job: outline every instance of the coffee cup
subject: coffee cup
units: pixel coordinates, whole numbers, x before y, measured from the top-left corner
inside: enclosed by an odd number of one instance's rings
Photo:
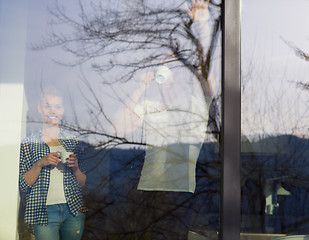
[[[162,84],[164,83],[171,77],[172,73],[172,71],[166,66],[162,65],[158,67],[155,75],[155,79],[157,83]]]
[[[71,154],[74,154],[74,152],[70,152],[64,151],[62,152],[60,152],[60,159],[62,163],[66,163],[66,159],[70,157]]]

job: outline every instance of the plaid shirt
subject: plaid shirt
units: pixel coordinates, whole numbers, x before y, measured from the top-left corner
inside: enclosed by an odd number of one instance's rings
[[[48,225],[48,220],[46,203],[50,180],[50,173],[51,167],[50,166],[43,167],[36,182],[31,186],[25,181],[24,174],[31,169],[34,164],[44,156],[50,153],[50,150],[47,144],[43,142],[41,132],[37,134],[32,135],[24,140],[21,145],[20,157],[19,178],[20,191],[25,192],[26,194],[26,207],[24,220],[28,225],[32,225],[36,224],[41,225]],[[64,191],[67,203],[72,214],[77,215],[82,204],[82,191],[80,186],[72,172],[72,168],[65,168],[64,175]],[[60,130],[59,141],[66,151],[74,152],[77,156],[79,168],[83,172],[81,157],[82,147],[80,142],[73,136],[62,130]]]

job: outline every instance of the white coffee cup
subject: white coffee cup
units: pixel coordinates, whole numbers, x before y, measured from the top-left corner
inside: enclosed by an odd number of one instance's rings
[[[61,153],[60,151],[60,159],[62,163],[66,163],[66,159],[69,158],[70,155],[75,153],[73,152],[62,151]]]
[[[158,67],[155,75],[155,79],[157,83],[162,84],[164,83],[171,77],[172,73],[172,71],[166,66],[162,65]]]

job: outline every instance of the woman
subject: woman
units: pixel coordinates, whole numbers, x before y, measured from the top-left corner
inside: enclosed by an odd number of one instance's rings
[[[213,75],[212,71],[206,74],[198,71],[198,69],[206,67],[201,63],[207,60],[203,59],[194,76],[187,74],[187,70],[176,67],[171,63],[175,60],[168,61],[157,68],[156,73],[152,72],[147,72],[141,75],[141,80],[140,84],[128,98],[120,109],[115,115],[113,124],[117,129],[117,134],[121,134],[125,135],[139,128],[143,128],[143,139],[146,144],[145,157],[137,189],[147,191],[163,191],[186,192],[194,193],[196,186],[196,166],[199,155],[205,139],[206,135],[210,104],[213,100],[216,80]],[[209,48],[210,38],[210,30],[208,24],[210,20],[209,9],[208,11],[209,0],[192,0],[192,10],[186,5],[186,10],[193,22],[193,32],[197,38],[197,43],[199,50],[199,58],[205,58]],[[175,69],[173,71],[168,68],[168,65]]]
[[[20,162],[20,190],[26,193],[26,200],[25,221],[34,231],[35,236],[37,240],[77,239],[81,239],[83,231],[85,218],[85,214],[81,212],[82,202],[82,194],[81,187],[85,185],[86,181],[86,176],[81,167],[80,155],[81,153],[81,143],[74,137],[61,129],[59,125],[64,112],[63,99],[57,90],[50,88],[43,92],[38,106],[38,110],[41,115],[43,122],[41,131],[25,139],[21,145]],[[63,164],[60,160],[60,153],[72,152]]]

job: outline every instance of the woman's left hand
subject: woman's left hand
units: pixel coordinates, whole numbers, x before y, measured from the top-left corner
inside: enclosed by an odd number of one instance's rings
[[[206,2],[203,0],[192,0],[192,10],[189,8],[187,2],[185,2],[185,7],[188,14],[192,20],[196,20],[201,21],[210,19],[209,18],[209,9],[208,11],[209,0],[206,1]]]
[[[75,177],[80,185],[80,186],[84,186],[86,182],[86,175],[80,171],[78,164],[78,160],[75,154],[71,154],[67,160],[67,166],[71,168],[72,168],[73,173]]]
[[[73,172],[77,170],[78,168],[78,160],[75,154],[71,154],[67,159],[66,164],[67,162],[67,166],[72,168]]]

